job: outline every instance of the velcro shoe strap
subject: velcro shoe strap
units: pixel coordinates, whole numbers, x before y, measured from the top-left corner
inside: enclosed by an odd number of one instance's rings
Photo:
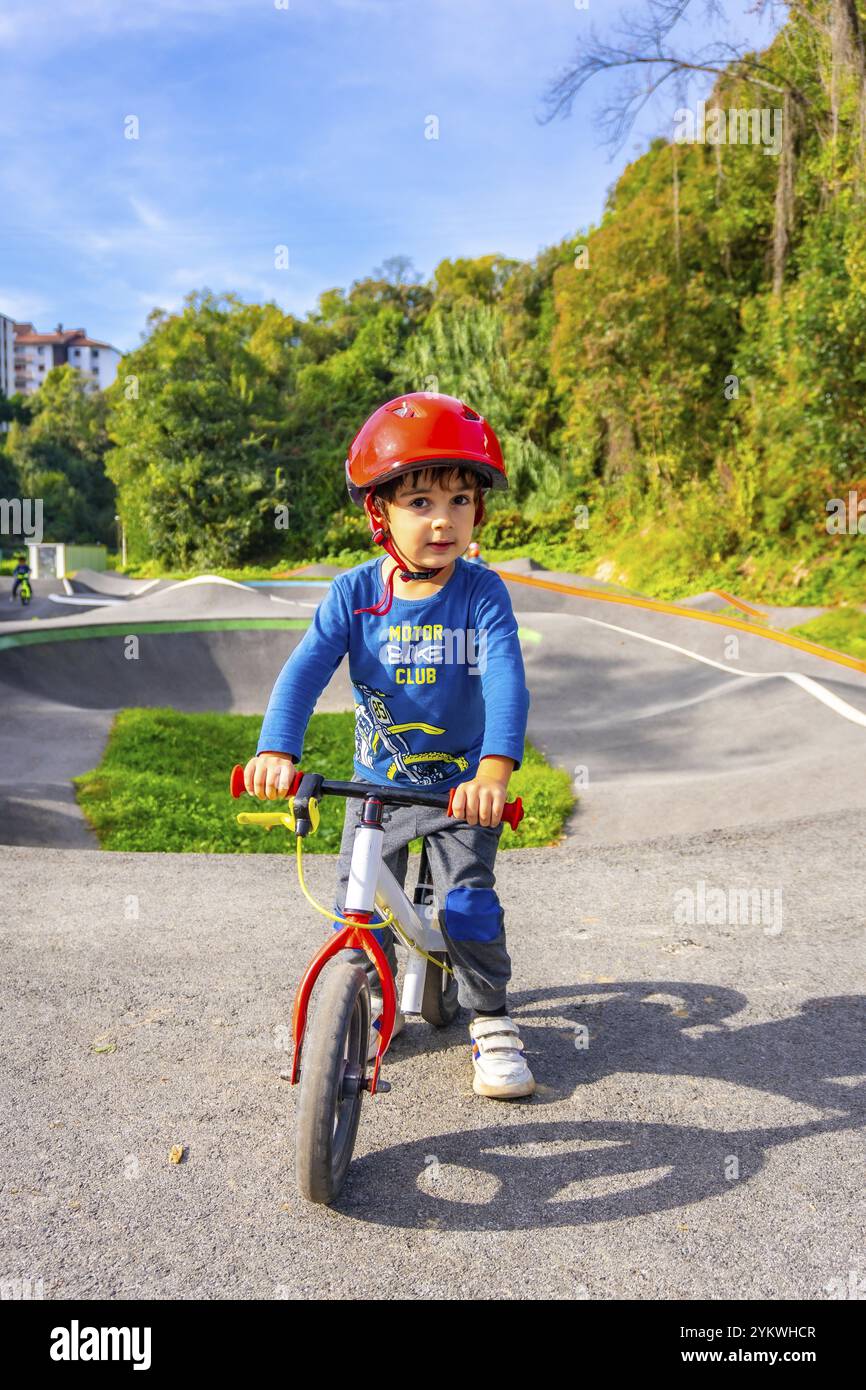
[[[506,1016],[488,1018],[484,1017],[475,1019],[470,1026],[471,1033],[476,1039],[490,1033],[508,1033],[519,1034],[518,1028],[511,1018]]]
[[[497,1051],[524,1051],[524,1045],[520,1039],[518,1027],[508,1017],[475,1020],[471,1026],[471,1034],[481,1054]]]

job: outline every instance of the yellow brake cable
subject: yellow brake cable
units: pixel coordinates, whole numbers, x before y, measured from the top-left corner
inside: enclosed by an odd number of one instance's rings
[[[381,923],[375,924],[376,929],[380,926],[391,926],[398,935],[409,948],[414,950],[428,961],[439,967],[446,973],[453,976],[453,969],[423,950],[403,929],[390,911],[386,909],[387,914]],[[298,876],[302,891],[309,902],[316,910],[334,922],[358,927],[358,923],[343,918],[319,905],[312,897],[305,884],[302,866],[302,836],[296,836],[296,843]]]
[[[298,875],[302,892],[313,908],[333,922],[356,927],[363,925],[345,918],[323,907],[315,901],[306,887],[302,865],[302,838],[296,831],[293,800],[289,799],[289,813],[239,813],[237,817],[238,823],[260,823],[267,831],[279,823],[296,833],[296,852]],[[453,968],[424,951],[403,929],[390,911],[386,909],[387,915],[381,923],[376,923],[371,929],[390,926],[408,947],[449,975],[454,976]],[[309,817],[313,833],[318,828],[319,820],[318,804],[315,798],[309,797]]]

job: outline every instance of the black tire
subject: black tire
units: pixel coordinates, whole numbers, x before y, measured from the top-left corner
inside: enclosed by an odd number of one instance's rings
[[[329,1204],[336,1198],[345,1179],[355,1143],[363,1096],[370,1025],[370,992],[364,969],[337,958],[324,969],[314,990],[314,1010],[305,1030],[301,1057],[296,1134],[296,1179],[299,1192],[312,1202]]]
[[[429,961],[426,965],[421,1010],[422,1017],[429,1023],[439,1028],[448,1026],[455,1018],[459,1010],[458,995],[458,983],[455,977],[447,974]],[[451,965],[451,958],[447,952],[429,952],[434,959]]]

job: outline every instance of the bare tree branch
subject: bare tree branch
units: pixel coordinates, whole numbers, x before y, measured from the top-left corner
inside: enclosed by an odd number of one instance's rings
[[[579,44],[573,64],[551,83],[545,95],[547,113],[538,124],[547,124],[558,115],[569,115],[576,96],[597,74],[619,69],[646,70],[646,80],[626,87],[617,101],[604,108],[598,122],[615,154],[631,130],[640,111],[663,85],[673,78],[682,93],[689,74],[700,73],[737,78],[781,96],[787,93],[802,108],[811,108],[812,102],[796,84],[763,60],[727,40],[718,39],[692,54],[672,52],[667,38],[692,5],[692,0],[649,0],[646,14],[626,17],[616,33],[621,42],[601,40],[592,26],[586,39]],[[700,9],[705,20],[725,17],[719,0],[705,0]],[[752,11],[761,14],[769,7],[776,8],[780,0],[755,0]]]

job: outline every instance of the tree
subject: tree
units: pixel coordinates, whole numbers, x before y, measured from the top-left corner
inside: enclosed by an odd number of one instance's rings
[[[317,311],[302,322],[273,305],[248,305],[231,295],[218,297],[206,290],[186,296],[183,313],[155,318],[149,339],[124,361],[124,371],[111,391],[109,472],[117,483],[131,554],[181,565],[229,565],[264,556],[277,558],[316,550],[322,530],[346,498],[343,464],[348,445],[366,416],[392,394],[392,364],[428,291],[413,284],[366,279],[353,284],[348,295],[338,288],[321,294]],[[288,508],[288,527],[275,526],[279,508]]]
[[[111,409],[108,427],[112,443],[106,466],[118,489],[119,506],[134,559],[154,555],[167,563],[225,565],[236,563],[255,547],[274,543],[276,508],[287,502],[278,433],[280,379],[286,354],[281,349],[281,315],[276,306],[247,306],[231,294],[220,298],[206,290],[187,295],[182,313],[154,318],[149,339],[124,359],[124,369],[108,392]]]
[[[434,275],[435,300],[442,308],[468,304],[493,304],[518,265],[518,261],[498,255],[491,254],[474,259],[462,258],[453,261],[446,259],[437,264]]]
[[[67,364],[49,370],[39,391],[28,401],[30,423],[18,423],[10,433],[9,452],[24,495],[42,498],[45,529],[55,540],[113,543],[114,490],[105,472],[104,463],[108,442],[105,426],[106,406],[103,392],[89,390],[78,371]]]
[[[541,123],[548,123],[556,114],[569,115],[576,96],[591,79],[603,71],[622,70],[631,74],[618,98],[602,109],[599,123],[614,151],[620,148],[640,111],[663,86],[672,80],[681,106],[685,100],[687,80],[696,74],[707,74],[726,85],[732,81],[756,90],[766,104],[768,96],[783,103],[782,133],[783,143],[778,171],[773,242],[775,292],[780,293],[790,242],[795,153],[801,126],[807,115],[824,134],[826,127],[825,117],[805,89],[773,54],[755,54],[722,38],[686,54],[676,52],[670,35],[693,5],[691,0],[647,0],[644,12],[630,16],[613,43],[598,38],[593,27],[587,39],[579,42],[574,62],[549,86],[546,96],[547,114]],[[702,20],[725,17],[718,0],[702,0]],[[756,0],[759,12],[768,7],[767,0]]]
[[[377,278],[395,286],[417,282],[417,275],[411,258],[403,255],[397,255],[386,259],[381,266],[374,269],[372,273],[374,279]]]
[[[31,419],[30,399],[22,393],[14,393],[11,397],[7,397],[0,391],[0,423],[10,423],[15,421],[26,423]],[[0,447],[2,447],[2,435],[0,435]]]

